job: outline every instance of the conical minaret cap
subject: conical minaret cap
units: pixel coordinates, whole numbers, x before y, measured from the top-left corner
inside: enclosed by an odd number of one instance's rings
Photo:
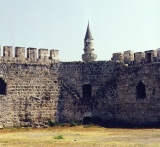
[[[93,40],[93,39],[89,26],[89,21],[88,23],[87,30],[86,31],[85,40],[87,40],[88,39]]]

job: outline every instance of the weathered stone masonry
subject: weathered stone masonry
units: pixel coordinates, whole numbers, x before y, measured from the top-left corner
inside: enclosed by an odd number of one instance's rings
[[[148,122],[153,123],[158,123],[160,120],[160,86],[159,82],[160,68],[160,64],[158,63],[151,63],[147,64],[130,67],[123,67],[123,68],[120,73],[119,80],[117,83],[117,96],[115,100],[116,116],[117,119],[132,123],[139,124],[144,124]],[[140,97],[138,96],[136,91],[136,87],[139,81],[142,81],[145,86],[146,96],[147,97]]]
[[[114,113],[114,104],[113,99],[115,96],[113,88],[108,86],[106,88],[103,86],[107,85],[106,81],[111,82],[114,80],[115,70],[116,65],[111,62],[92,62],[88,63],[80,62],[51,62],[47,65],[33,64],[1,63],[0,71],[1,73],[1,77],[7,84],[7,88],[6,95],[1,95],[1,104],[0,102],[1,116],[0,123],[5,126],[34,125],[43,125],[50,119],[57,121],[62,121],[64,122],[72,120],[78,121],[83,119],[84,116],[89,114],[92,116],[100,116],[105,119],[113,117]],[[82,86],[85,84],[90,84],[92,87],[92,96],[84,98],[83,95],[83,90]],[[103,108],[103,111],[100,110]]]
[[[50,119],[61,122],[65,122],[73,120],[78,121],[82,120],[86,116],[96,116],[106,120],[115,119],[137,124],[152,122],[159,122],[160,115],[160,111],[159,99],[160,95],[159,90],[159,78],[160,66],[159,62],[153,62],[128,66],[122,62],[115,61],[77,62],[60,62],[56,60],[48,60],[42,64],[39,59],[34,62],[30,62],[30,59],[26,58],[23,59],[23,64],[21,60],[17,61],[16,57],[5,60],[5,57],[1,57],[0,70],[0,76],[7,85],[6,91],[6,95],[0,95],[0,123],[4,126],[12,126],[43,125]],[[139,81],[141,81],[145,84],[146,94],[146,98],[138,98],[136,91],[136,87]],[[90,84],[92,88],[91,96],[87,97],[83,97],[83,85]]]

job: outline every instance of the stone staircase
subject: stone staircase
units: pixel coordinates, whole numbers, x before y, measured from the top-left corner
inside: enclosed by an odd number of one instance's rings
[[[77,92],[71,88],[72,87],[68,85],[65,81],[61,79],[61,81],[60,79],[61,83],[66,90],[70,93],[71,93],[74,98],[79,101],[81,99],[79,94],[77,93],[79,92]]]
[[[66,79],[61,78],[58,80],[62,82],[61,83],[65,89],[66,90],[70,93],[72,94],[72,95],[79,104],[84,105],[90,105],[91,103],[95,103],[95,98],[93,97],[80,97],[80,96],[77,91],[72,88],[65,80]]]

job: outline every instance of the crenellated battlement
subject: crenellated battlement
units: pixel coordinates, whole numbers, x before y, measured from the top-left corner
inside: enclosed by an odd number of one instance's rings
[[[124,64],[133,65],[142,64],[156,62],[160,62],[160,48],[156,49],[158,50],[150,50],[143,52],[135,52],[135,53],[131,50],[125,51],[123,52],[113,53],[111,60],[114,61],[118,61],[126,63]]]
[[[44,49],[42,48],[38,49],[38,55],[37,53],[37,48],[33,48],[31,47],[27,48],[27,57],[25,57],[26,53],[26,51],[25,47],[15,47],[14,51],[14,55],[13,52],[13,47],[11,46],[4,46],[3,49],[3,56],[0,57],[0,62],[3,63],[1,62],[6,63],[4,62],[11,63],[30,63],[45,64],[49,64],[53,62],[58,62],[59,60],[59,56],[58,58],[59,52],[60,51],[53,49],[52,49],[49,51],[48,49]],[[1,49],[0,52],[1,54]],[[38,56],[38,59],[37,57]]]

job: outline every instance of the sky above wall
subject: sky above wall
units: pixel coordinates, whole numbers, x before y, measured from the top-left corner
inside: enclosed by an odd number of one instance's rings
[[[81,55],[83,54],[84,43],[84,39],[87,27],[88,19],[89,21],[90,27],[94,41],[94,48],[97,55],[97,60],[110,60],[112,56],[112,53],[121,52],[128,50],[132,50],[135,52],[150,50],[160,48],[160,0],[0,0],[0,43],[1,47],[5,45],[16,47],[16,46],[25,47],[30,47],[51,49],[55,49],[59,50],[59,57],[61,61],[82,61]]]

